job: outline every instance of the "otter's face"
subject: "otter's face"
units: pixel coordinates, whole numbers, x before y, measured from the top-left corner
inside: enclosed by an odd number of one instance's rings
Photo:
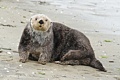
[[[31,24],[34,29],[40,31],[46,31],[50,28],[51,22],[51,21],[46,15],[42,14],[38,14],[33,16],[32,15],[30,22],[31,20]]]

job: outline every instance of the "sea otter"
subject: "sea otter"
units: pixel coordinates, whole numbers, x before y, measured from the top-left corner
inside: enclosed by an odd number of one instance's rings
[[[106,71],[101,62],[95,58],[95,55],[92,47],[91,46],[89,39],[82,33],[79,31],[68,27],[63,24],[55,22],[51,22],[51,21],[46,15],[42,14],[39,14],[32,16],[29,23],[27,25],[24,30],[20,41],[18,50],[19,50],[20,61],[24,63],[26,62],[29,57],[29,59],[38,60],[38,62],[42,64],[46,64],[48,62],[54,62],[59,61],[59,65],[60,64],[67,65],[65,64],[72,65],[84,65],[93,67],[102,71]]]

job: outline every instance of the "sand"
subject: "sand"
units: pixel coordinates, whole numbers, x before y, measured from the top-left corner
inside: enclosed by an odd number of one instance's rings
[[[98,1],[100,0],[90,0],[92,1],[86,0],[82,1],[72,0],[67,1],[61,0],[46,0],[42,1],[38,0],[0,0],[0,80],[120,80],[120,27],[120,23],[119,25],[120,17],[119,19],[120,15],[119,13],[120,9],[119,5],[120,1],[108,0]],[[77,65],[75,66],[66,65],[66,66],[61,65],[52,63],[48,63],[45,65],[38,64],[36,61],[28,61],[27,63],[23,63],[19,62],[19,56],[17,52],[18,45],[22,34],[22,32],[25,27],[31,16],[38,13],[42,13],[47,15],[54,21],[62,23],[80,31],[84,33],[90,40],[92,46],[95,52],[96,57],[102,62],[105,67],[107,71],[108,72],[102,72],[88,66]]]

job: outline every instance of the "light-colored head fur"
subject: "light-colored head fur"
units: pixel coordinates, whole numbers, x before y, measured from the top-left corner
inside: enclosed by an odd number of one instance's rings
[[[46,15],[42,14],[38,14],[33,16],[32,16],[30,20],[31,24],[31,26],[32,26],[34,30],[41,31],[48,31],[48,29],[49,29],[51,25],[51,21]]]

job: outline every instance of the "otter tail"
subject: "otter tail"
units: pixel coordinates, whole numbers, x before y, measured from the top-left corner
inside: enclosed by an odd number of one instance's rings
[[[101,71],[107,72],[100,61],[96,59],[93,59],[90,64],[90,66],[100,70]]]

